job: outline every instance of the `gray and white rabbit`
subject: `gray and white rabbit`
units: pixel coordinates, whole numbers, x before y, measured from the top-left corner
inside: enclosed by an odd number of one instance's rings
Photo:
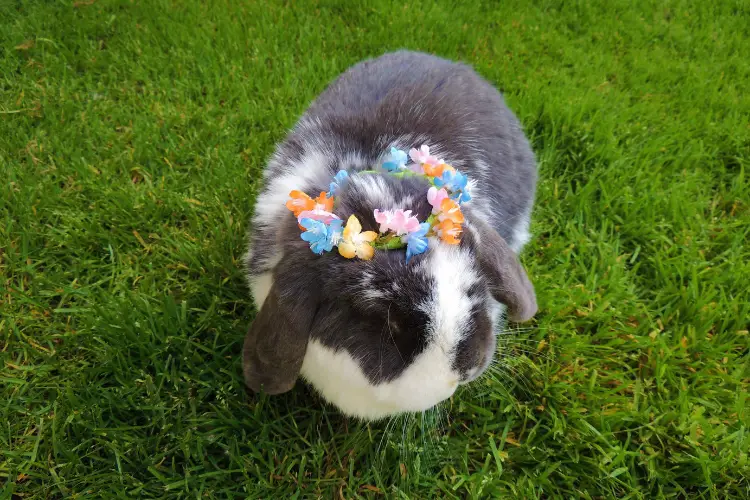
[[[245,382],[252,390],[275,394],[291,390],[300,375],[345,414],[371,421],[398,413],[423,411],[450,397],[459,385],[476,379],[490,365],[505,310],[512,321],[528,321],[538,310],[534,290],[516,255],[529,240],[529,220],[534,199],[537,174],[534,155],[518,121],[497,91],[468,66],[418,52],[400,51],[362,62],[342,74],[314,101],[272,156],[264,176],[264,187],[257,199],[246,260],[247,272],[258,313],[246,337],[243,350]],[[381,164],[392,146],[406,151],[428,144],[431,152],[471,178],[473,199],[462,207],[465,219],[460,245],[451,245],[431,237],[427,251],[406,261],[404,250],[377,251],[372,260],[346,259],[334,251],[317,256],[301,238],[296,218],[284,207],[292,189],[315,195],[326,190],[337,171],[348,170],[349,180],[336,194],[336,214],[345,221],[354,213],[365,230],[378,231],[373,210],[409,209],[423,222],[433,210],[426,197],[430,182],[417,176],[400,178],[387,174],[356,174]]]

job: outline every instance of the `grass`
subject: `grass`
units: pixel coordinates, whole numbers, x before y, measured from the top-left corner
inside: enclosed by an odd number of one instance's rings
[[[284,2],[227,1],[3,0],[0,18],[0,498],[230,497],[415,498],[747,498],[750,494],[750,406],[749,402],[750,232],[750,9],[741,2],[480,2]],[[246,396],[241,378],[240,347],[254,310],[239,269],[243,238],[266,157],[310,101],[333,77],[358,60],[404,46],[468,61],[501,89],[526,127],[539,158],[541,174],[532,241],[524,255],[542,307],[533,325],[505,336],[503,355],[492,373],[432,413],[370,425],[347,420],[303,387],[276,398]]]

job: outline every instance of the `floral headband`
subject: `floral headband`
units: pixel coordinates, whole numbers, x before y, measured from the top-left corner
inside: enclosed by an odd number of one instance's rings
[[[427,193],[427,200],[433,207],[432,212],[425,222],[421,222],[407,210],[374,210],[374,217],[379,226],[379,232],[362,231],[362,226],[355,215],[351,215],[344,226],[342,220],[334,214],[335,195],[348,179],[348,171],[339,171],[330,184],[328,192],[322,192],[314,199],[303,192],[296,190],[292,191],[286,207],[293,212],[302,231],[301,238],[309,244],[312,251],[317,254],[331,251],[337,246],[339,254],[346,258],[372,259],[375,250],[389,250],[406,248],[406,260],[427,250],[429,237],[436,236],[448,244],[458,244],[464,220],[460,205],[471,200],[467,177],[442,160],[430,155],[429,147],[424,145],[419,149],[411,149],[408,156],[414,162],[407,165],[407,153],[396,148],[391,148],[390,154],[382,165],[385,170],[396,176],[420,176],[428,179],[432,184]],[[363,171],[362,173],[376,173],[373,171]]]

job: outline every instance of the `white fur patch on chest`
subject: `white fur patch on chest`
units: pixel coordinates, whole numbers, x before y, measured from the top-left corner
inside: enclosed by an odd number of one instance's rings
[[[315,387],[322,397],[339,408],[345,414],[367,420],[376,420],[399,413],[423,411],[450,397],[458,386],[459,377],[451,369],[451,358],[436,345],[431,345],[417,357],[407,369],[393,380],[389,382],[373,385],[364,374],[357,360],[347,350],[336,350],[326,346],[316,340],[310,340],[301,370],[302,376]]]

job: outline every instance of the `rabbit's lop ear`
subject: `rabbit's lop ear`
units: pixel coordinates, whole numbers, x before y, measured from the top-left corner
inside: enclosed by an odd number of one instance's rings
[[[263,391],[270,395],[283,393],[292,389],[299,375],[307,347],[309,335],[317,308],[317,302],[302,283],[296,282],[297,288],[292,288],[296,283],[287,283],[296,270],[291,268],[284,269],[286,263],[282,260],[276,268],[282,272],[275,273],[274,282],[267,296],[245,338],[243,350],[243,371],[246,385],[255,392]]]
[[[472,223],[478,231],[479,246],[478,250],[480,266],[489,279],[490,290],[494,298],[508,307],[509,317],[512,321],[521,322],[531,319],[536,313],[538,309],[534,288],[515,253],[501,236],[496,231],[483,221],[476,220]]]

